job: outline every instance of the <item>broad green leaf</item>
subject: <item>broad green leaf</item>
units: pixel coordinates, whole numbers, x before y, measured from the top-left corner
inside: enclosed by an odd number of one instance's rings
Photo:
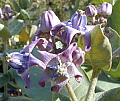
[[[15,97],[10,97],[5,101],[36,101],[34,100],[33,100],[27,97],[22,96],[19,96]]]
[[[24,18],[29,19],[29,14],[25,11],[27,10],[21,9],[20,14],[21,12],[21,14]]]
[[[120,36],[114,29],[110,28],[111,32],[113,32],[114,36],[113,34],[113,37],[110,38],[110,42],[112,47],[112,51],[114,51],[118,48],[120,47]]]
[[[14,4],[15,11],[20,12],[20,8],[21,9],[19,5],[16,1],[13,1],[13,6]]]
[[[20,32],[23,28],[24,24],[24,21],[22,20],[17,20],[13,21],[10,25],[9,23],[8,27],[12,35],[16,35],[20,33]]]
[[[83,81],[80,83],[76,82],[74,77],[73,76],[70,80],[70,82],[69,82],[73,89],[78,99],[78,101],[84,101],[85,97],[86,94],[89,86],[89,81],[84,71],[80,68],[79,69],[80,73],[84,74],[83,75]],[[55,101],[59,99],[59,101],[71,101],[70,97],[66,88],[67,87],[63,87],[63,89],[58,93],[53,93],[53,98],[52,96],[53,100],[54,101]]]
[[[96,100],[97,101],[120,101],[120,88],[114,88],[116,89],[112,89],[108,91],[107,91],[99,96]]]
[[[4,84],[8,83],[9,79],[9,75],[1,73],[0,74],[0,89],[3,85],[4,87]]]
[[[9,30],[5,25],[1,24],[0,25],[0,37],[5,38],[10,38],[11,36],[11,34]]]
[[[113,78],[116,79],[120,79],[120,62],[119,60],[119,64],[115,67],[118,69],[109,71],[109,75]],[[120,60],[120,58],[118,59]]]
[[[22,9],[27,9],[27,8],[29,4],[29,0],[19,0],[19,4]]]
[[[98,26],[95,26],[93,30],[92,29],[90,33],[91,35],[91,49],[90,51],[86,53],[85,58],[87,60],[84,60],[88,62],[86,63],[85,61],[85,64],[90,65],[92,65],[93,68],[100,68],[106,70],[110,70],[112,61],[112,50],[111,45],[108,38],[105,36],[100,26],[101,25],[96,25]],[[84,42],[82,37],[80,37],[78,41],[78,46],[82,48],[82,50],[84,46]]]
[[[120,12],[119,14],[120,10],[119,8],[120,6],[120,0],[117,0],[113,8],[113,10],[112,14],[109,18],[108,21],[108,25],[106,25],[111,27],[119,33],[120,36],[120,18],[119,20],[120,16]]]
[[[103,90],[105,91],[118,87],[120,87],[120,81],[117,80],[110,77],[109,73],[106,71],[102,71],[102,72],[99,76],[97,84],[97,88],[98,87]]]
[[[52,93],[50,91],[51,84],[49,83],[48,82],[45,88],[41,88],[38,84],[38,81],[40,77],[42,71],[41,67],[31,67],[30,70],[31,85],[31,88],[29,89],[27,89],[24,87],[25,85],[24,81],[18,76],[15,70],[11,69],[11,72],[15,78],[16,82],[20,88],[21,88],[24,93],[25,94],[29,97],[35,100],[36,101],[48,101],[49,98],[49,101],[53,101],[51,100],[52,98]]]

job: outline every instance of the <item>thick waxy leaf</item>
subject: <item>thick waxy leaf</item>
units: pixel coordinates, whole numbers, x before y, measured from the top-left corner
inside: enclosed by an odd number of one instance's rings
[[[31,85],[31,88],[29,89],[27,89],[24,87],[25,85],[24,81],[17,75],[15,70],[11,69],[11,73],[13,73],[13,75],[15,78],[16,82],[18,85],[27,96],[35,100],[36,101],[48,101],[49,98],[49,101],[51,101],[52,97],[52,93],[50,91],[51,84],[49,83],[48,82],[45,88],[41,88],[38,84],[38,81],[41,75],[41,73],[42,69],[39,67],[31,67],[30,70]]]
[[[119,14],[120,10],[119,8],[120,6],[120,0],[117,0],[113,8],[113,10],[112,14],[109,18],[108,21],[108,25],[106,25],[111,27],[119,33],[120,36],[120,18],[119,20],[120,16],[120,12]]]
[[[17,12],[20,12],[20,8],[21,9],[19,5],[16,1],[13,1],[13,3],[14,7]]]
[[[116,66],[116,67],[118,69],[114,70],[109,71],[109,75],[113,78],[118,79],[120,79],[120,62],[119,60],[119,64],[117,65],[113,65]],[[120,58],[118,59],[120,60]],[[117,64],[117,63],[116,62],[116,64]]]
[[[117,80],[110,77],[110,75],[106,72],[108,71],[103,71],[99,76],[97,84],[97,88],[98,87],[103,90],[106,91],[120,86],[120,81]],[[115,101],[116,101],[116,100],[115,99]]]
[[[29,0],[19,0],[19,4],[22,9],[27,9],[27,8],[29,4]]]
[[[78,99],[78,101],[84,101],[85,97],[86,94],[89,86],[89,81],[84,71],[80,68],[79,69],[80,73],[84,74],[83,75],[83,79],[81,83],[76,82],[74,77],[70,79],[70,84],[72,87]],[[70,96],[68,93],[67,89],[65,88],[67,87],[63,87],[61,91],[58,93],[53,93],[53,101],[57,101],[55,100],[62,101],[71,101]]]
[[[11,34],[8,28],[2,24],[0,24],[0,37],[5,38],[10,38],[11,36]]]
[[[100,25],[98,25],[90,32],[91,34],[91,44],[92,42],[91,46],[91,50],[87,53],[86,54],[85,58],[87,62],[86,64],[92,65],[93,68],[100,68],[106,70],[110,70],[112,61],[112,50],[111,45],[108,39],[103,33],[101,28]],[[84,43],[83,38],[79,38],[78,45],[78,46],[82,48],[84,47]]]
[[[27,10],[22,9],[20,12],[23,17],[27,19],[29,19],[29,14],[25,11]]]
[[[4,84],[8,83],[9,79],[9,76],[6,74],[0,73],[0,89],[3,85],[4,87]]]
[[[33,100],[27,97],[21,96],[17,96],[19,97],[10,97],[5,101],[36,101],[34,100]]]
[[[20,32],[23,28],[24,22],[23,20],[17,20],[13,21],[10,25],[9,23],[8,27],[12,35],[16,35],[20,33]]]
[[[112,51],[114,51],[118,48],[120,47],[120,36],[114,29],[110,28],[111,32],[113,35],[110,39],[110,42],[112,47]]]
[[[114,88],[116,89],[112,89],[104,93],[97,98],[96,101],[120,101],[120,88]]]

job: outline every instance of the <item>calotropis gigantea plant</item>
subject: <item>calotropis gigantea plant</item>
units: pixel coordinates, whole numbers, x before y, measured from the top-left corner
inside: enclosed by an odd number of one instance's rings
[[[83,64],[87,65],[91,65],[93,67],[93,71],[92,76],[90,81],[90,85],[87,93],[85,96],[85,101],[93,101],[93,97],[98,77],[102,69],[107,71],[110,70],[111,66],[112,58],[112,50],[110,42],[110,37],[108,37],[109,35],[104,36],[104,32],[107,32],[105,28],[107,24],[107,20],[110,15],[111,15],[112,11],[112,5],[108,3],[103,3],[98,9],[92,5],[86,7],[85,11],[79,10],[76,11],[68,21],[60,22],[59,18],[56,15],[52,10],[44,11],[41,16],[40,23],[38,29],[35,33],[31,40],[30,44],[23,49],[22,51],[16,52],[12,52],[8,54],[7,59],[9,66],[13,68],[17,73],[24,81],[26,85],[25,88],[30,89],[31,89],[31,82],[32,82],[30,73],[30,69],[32,66],[36,66],[40,68],[42,68],[42,72],[38,81],[38,85],[43,88],[46,88],[46,83],[48,82],[52,82],[52,87],[51,85],[50,91],[54,92],[55,94],[61,92],[64,88],[65,85],[70,95],[70,100],[75,101],[80,101],[81,98],[79,98],[70,85],[71,83],[70,81],[73,76],[78,83],[82,83],[84,81],[84,77],[83,75],[79,70],[79,69]],[[37,58],[32,52],[34,49],[37,55],[38,54]],[[57,45],[58,41],[62,47],[58,47]],[[3,18],[3,14],[1,13],[0,12],[0,17]],[[90,16],[89,20],[86,18]],[[5,7],[9,7],[8,5]]]

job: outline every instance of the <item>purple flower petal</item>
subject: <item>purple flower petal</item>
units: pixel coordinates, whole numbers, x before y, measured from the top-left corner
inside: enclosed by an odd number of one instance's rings
[[[53,76],[50,76],[54,74],[49,72],[51,72],[51,71],[46,69],[46,70],[43,71],[40,78],[38,82],[39,85],[44,88],[46,83],[47,82],[48,82],[52,81],[51,77]]]
[[[63,22],[62,22],[58,24],[51,29],[51,34],[52,36],[56,36],[56,33],[57,35],[59,31],[67,25]]]
[[[75,42],[71,44],[66,50],[61,53],[60,53],[57,55],[61,58],[62,62],[70,61],[74,60],[72,58],[72,54],[75,49],[76,51],[77,46],[77,42],[76,44]]]
[[[61,40],[67,44],[67,46],[69,46],[72,40],[76,33],[80,33],[81,32],[71,27],[67,26],[66,25],[66,29],[64,33],[62,33],[61,38]]]
[[[82,78],[83,75],[80,73],[74,64],[75,63],[71,63],[71,65],[67,67],[68,69],[68,73],[70,76],[71,77],[75,77],[75,78],[77,82],[81,82]]]
[[[46,67],[46,65],[41,61],[35,57],[31,54],[30,54],[28,63],[28,67],[35,66],[39,66],[43,68],[44,70]]]
[[[41,52],[42,51],[48,51],[52,50],[53,46],[53,43],[49,41],[44,38],[40,38],[40,40],[37,44],[37,45]]]
[[[20,76],[24,81],[26,84],[25,88],[30,89],[30,78],[29,69],[28,69],[24,71]]]
[[[86,33],[82,35],[84,39],[85,44],[84,45],[85,52],[86,52],[90,51],[91,47],[91,41],[90,32],[86,32]]]
[[[80,66],[84,63],[85,59],[84,58],[85,52],[83,51],[82,50],[80,47],[76,47],[78,48],[74,51],[73,52],[72,56],[73,58],[73,63],[74,63],[76,67]]]
[[[60,76],[56,79],[58,80],[54,83],[57,84],[51,87],[51,91],[55,93],[58,93],[62,88],[63,87],[68,83],[68,79],[67,79],[64,77]]]
[[[50,53],[49,53],[45,51],[38,51],[38,52],[40,55],[45,65],[46,63],[46,66],[49,62],[51,60],[58,55]]]

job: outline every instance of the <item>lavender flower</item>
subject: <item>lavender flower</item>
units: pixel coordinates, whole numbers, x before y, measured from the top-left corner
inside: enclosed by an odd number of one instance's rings
[[[35,57],[30,53],[33,49],[35,46],[34,44],[31,44],[28,46],[23,50],[19,52],[13,52],[8,55],[8,60],[7,60],[9,65],[14,69],[15,69],[18,75],[24,80],[26,84],[25,88],[28,88],[29,90],[30,86],[30,79],[29,68],[32,66],[39,66],[45,68],[45,64],[41,61]]]
[[[81,82],[82,78],[82,74],[78,71],[73,61],[73,57],[72,57],[73,52],[77,49],[77,45],[76,43],[72,43],[66,50],[61,53],[57,54],[47,53],[49,52],[43,51],[38,51],[38,52],[42,58],[42,61],[45,63],[46,67],[43,71],[41,76],[38,82],[38,83],[41,87],[45,87],[46,82],[53,82],[56,84],[51,87],[51,91],[56,93],[60,91],[61,90],[63,86],[65,86],[67,82],[68,82],[70,77],[75,77],[75,78],[77,82]],[[82,62],[78,65],[81,65],[82,64],[84,59],[81,59]],[[84,58],[83,56],[82,58]]]

